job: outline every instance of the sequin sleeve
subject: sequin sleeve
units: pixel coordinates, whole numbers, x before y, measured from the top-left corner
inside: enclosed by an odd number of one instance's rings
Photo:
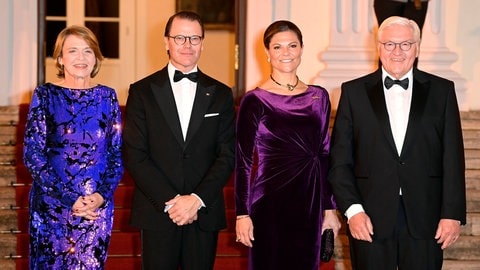
[[[60,180],[54,169],[48,161],[47,150],[47,102],[48,88],[41,86],[35,89],[32,98],[27,118],[24,140],[24,145],[23,152],[24,162],[30,173],[33,179],[33,184],[35,189],[40,189],[44,194],[48,194],[48,197],[59,200],[64,205],[71,206],[81,194],[80,194],[73,189],[67,186],[65,182]]]
[[[107,131],[107,138],[109,141],[107,148],[107,165],[104,176],[101,177],[104,179],[96,191],[101,194],[104,200],[111,200],[115,190],[123,174],[122,152],[121,148],[122,144],[122,122],[121,113],[117,97],[113,89],[112,90],[110,99],[112,103],[108,106],[111,108],[111,112],[105,115],[109,124]]]

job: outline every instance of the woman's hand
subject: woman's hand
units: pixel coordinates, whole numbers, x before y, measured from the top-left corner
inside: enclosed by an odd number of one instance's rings
[[[253,245],[252,241],[254,241],[253,232],[253,223],[251,219],[248,215],[245,215],[241,216],[237,216],[236,225],[236,242],[239,242],[248,247],[252,247]]]
[[[98,208],[102,205],[103,205],[104,201],[103,197],[98,193],[93,194],[79,197],[72,207],[73,213],[74,216],[78,216],[83,217],[90,220],[95,220],[97,219],[99,215],[97,212]]]
[[[322,227],[322,232],[327,229],[333,229],[334,235],[336,238],[341,227],[341,223],[338,217],[337,211],[334,209],[330,209],[332,210],[325,210],[324,213],[324,217]]]

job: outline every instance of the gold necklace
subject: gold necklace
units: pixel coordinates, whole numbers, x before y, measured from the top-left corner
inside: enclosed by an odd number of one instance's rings
[[[299,82],[298,76],[296,76],[296,83],[294,85],[288,84],[285,85],[281,84],[274,79],[271,73],[270,76],[270,77],[274,83],[275,82],[278,85],[282,87],[286,87],[289,91],[293,91],[295,89]]]

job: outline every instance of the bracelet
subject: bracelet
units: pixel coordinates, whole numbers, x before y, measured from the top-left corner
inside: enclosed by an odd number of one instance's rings
[[[242,216],[237,216],[237,218],[235,219],[239,220],[244,218],[248,218],[250,216],[248,215],[240,215]]]

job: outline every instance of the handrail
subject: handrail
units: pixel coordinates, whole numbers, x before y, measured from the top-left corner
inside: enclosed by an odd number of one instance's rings
[[[5,256],[4,255],[4,259],[20,259],[24,257],[25,256],[19,255],[10,254]]]
[[[9,207],[4,206],[0,207],[0,210],[19,210],[23,208],[18,206],[12,205],[8,206]]]
[[[0,162],[0,166],[15,166],[16,164],[16,160],[14,159],[10,160]]]
[[[18,125],[18,121],[12,120],[4,122],[0,122],[0,126],[16,126]]]
[[[10,140],[6,142],[2,142],[1,141],[0,146],[14,146],[16,145],[16,141],[14,140]]]
[[[18,234],[22,233],[22,231],[15,229],[11,229],[9,230],[0,230],[0,234]]]
[[[27,184],[25,183],[19,183],[11,181],[9,186],[14,187],[20,187],[27,186]]]

